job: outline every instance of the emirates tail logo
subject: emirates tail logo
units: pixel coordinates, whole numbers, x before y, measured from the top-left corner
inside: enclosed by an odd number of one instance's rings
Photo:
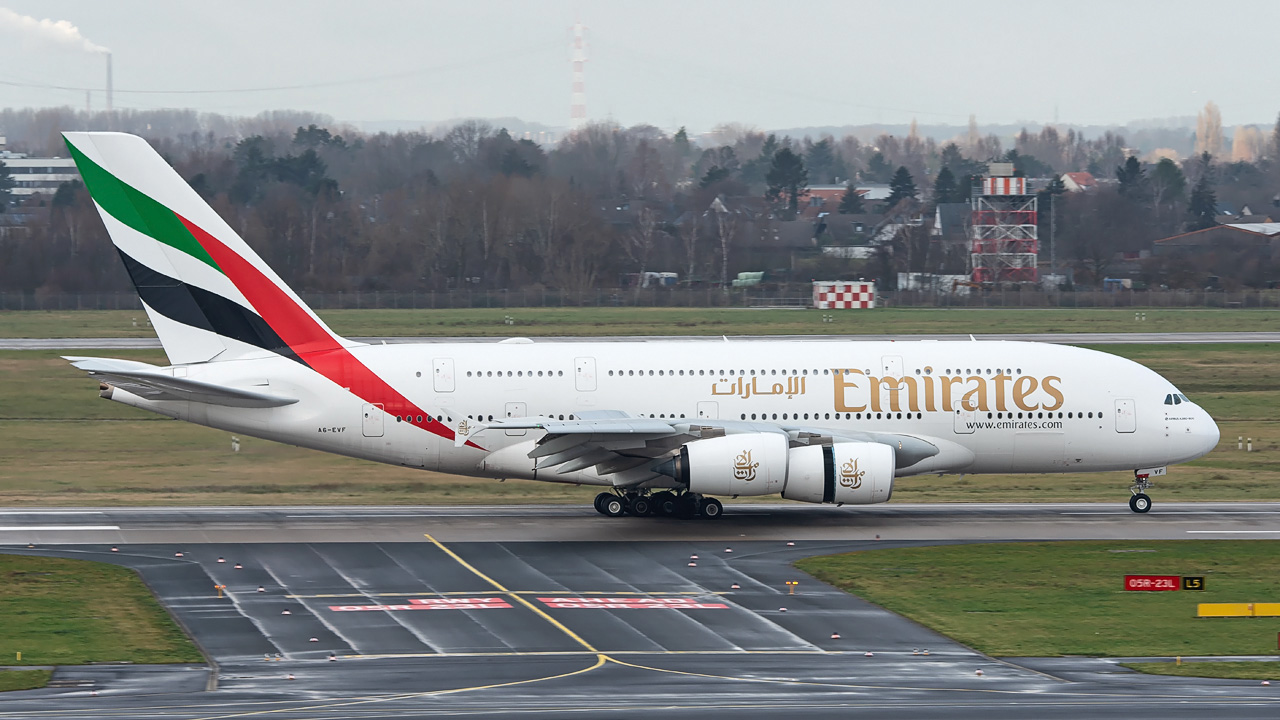
[[[856,458],[841,464],[839,483],[846,488],[855,489],[860,488],[864,476],[867,472],[858,470],[858,462]]]
[[[457,434],[464,436],[469,435],[471,430],[469,423],[466,419],[462,419],[459,424],[457,430]]]
[[[738,480],[750,482],[756,478],[756,471],[759,466],[759,462],[752,462],[751,450],[745,450],[735,457],[733,465],[734,478]]]

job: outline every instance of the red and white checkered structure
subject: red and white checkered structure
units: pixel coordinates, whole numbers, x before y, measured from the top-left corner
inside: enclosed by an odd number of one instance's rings
[[[869,309],[875,307],[875,282],[839,282],[813,281],[813,304],[816,309],[824,310],[833,309]]]

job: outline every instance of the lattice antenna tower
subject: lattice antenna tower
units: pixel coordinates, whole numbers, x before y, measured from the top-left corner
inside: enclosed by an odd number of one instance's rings
[[[571,92],[570,125],[571,129],[576,129],[586,123],[585,66],[587,59],[586,27],[578,20],[572,27],[571,56],[572,80]]]

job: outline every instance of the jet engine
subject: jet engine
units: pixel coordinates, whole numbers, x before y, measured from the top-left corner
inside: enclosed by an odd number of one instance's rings
[[[873,504],[888,501],[891,495],[895,469],[895,455],[893,447],[877,443],[837,443],[829,446],[808,446],[791,449],[788,457],[789,467],[783,497],[787,499],[815,503]]]
[[[726,496],[752,496],[780,493],[786,484],[789,440],[787,436],[779,433],[744,433],[693,441],[683,446],[678,456],[656,468],[657,472],[670,475],[696,493]]]

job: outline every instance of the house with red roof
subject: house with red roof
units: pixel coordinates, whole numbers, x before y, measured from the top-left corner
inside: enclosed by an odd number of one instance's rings
[[[1090,172],[1070,172],[1062,174],[1061,180],[1066,190],[1070,192],[1085,192],[1093,190],[1097,187],[1097,180]]]

